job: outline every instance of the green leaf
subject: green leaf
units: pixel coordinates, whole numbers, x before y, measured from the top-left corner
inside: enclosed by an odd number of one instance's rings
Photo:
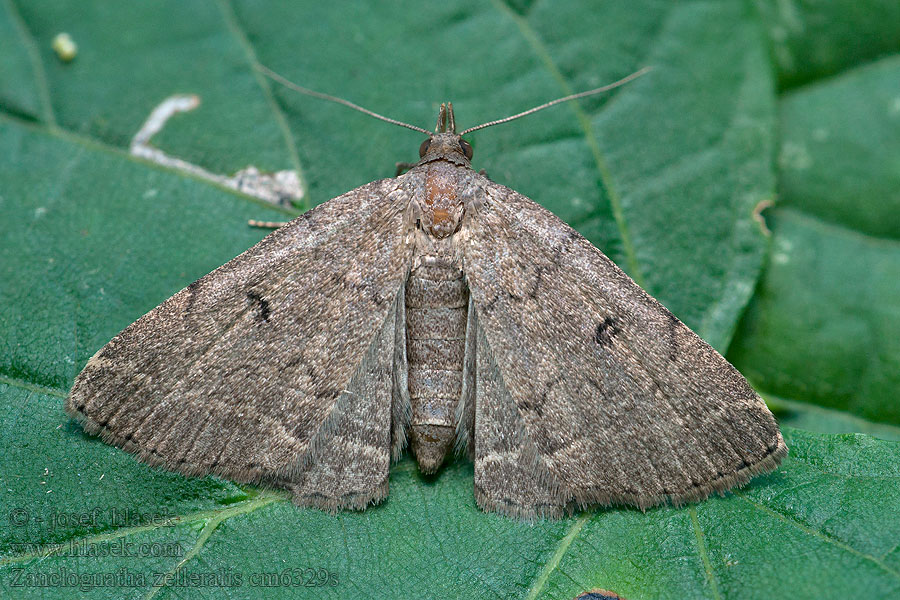
[[[725,349],[761,268],[765,240],[750,215],[756,203],[773,195],[772,161],[774,101],[765,50],[755,25],[737,5],[635,3],[585,12],[580,2],[534,5],[526,17],[500,3],[434,3],[411,10],[400,2],[362,8],[353,20],[331,4],[155,3],[113,9],[106,4],[71,2],[6,3],[7,21],[27,23],[29,45],[38,50],[46,77],[34,77],[50,99],[47,111],[61,128],[123,150],[154,107],[175,93],[200,95],[200,108],[173,118],[152,142],[163,151],[216,173],[231,174],[251,163],[265,170],[296,169],[308,191],[308,206],[394,172],[394,162],[415,159],[418,137],[341,107],[275,87],[252,69],[259,61],[307,87],[339,95],[377,111],[427,127],[433,124],[440,101],[453,100],[461,124],[476,124],[525,109],[564,94],[605,84],[649,64],[656,70],[616,93],[544,112],[538,116],[473,134],[477,167],[555,211],[606,251],[674,312],[718,348]],[[64,28],[80,47],[75,62],[61,63],[50,50],[51,39]],[[0,101],[20,89],[0,80]]]
[[[813,431],[827,433],[851,433],[856,432],[865,433],[885,440],[900,441],[900,427],[892,425],[865,420],[840,410],[830,409],[813,404],[785,399],[766,394],[764,399],[780,424]]]
[[[88,358],[118,331],[180,288],[230,259],[262,238],[265,233],[247,226],[248,218],[279,219],[285,215],[194,179],[130,158],[124,153],[69,134],[47,134],[34,127],[0,119],[0,152],[8,159],[0,164],[1,221],[10,225],[0,243],[3,285],[0,289],[0,345],[0,374],[26,383],[66,391]]]
[[[452,100],[463,127],[510,114],[568,93],[602,85],[649,64],[654,71],[617,92],[473,134],[477,168],[540,202],[577,227],[717,348],[726,349],[760,274],[767,242],[752,212],[775,191],[776,95],[758,6],[735,2],[558,2],[368,3],[349,8],[331,3],[187,2],[5,1],[0,4],[0,152],[0,295],[0,596],[7,597],[235,597],[572,597],[591,588],[613,589],[627,598],[770,597],[790,581],[792,598],[889,597],[900,589],[897,445],[864,436],[829,436],[786,430],[791,453],[783,468],[732,495],[677,509],[590,511],[560,522],[524,523],[479,511],[474,505],[471,463],[456,462],[426,481],[407,458],[392,468],[388,501],[364,512],[333,515],[294,507],[283,495],[213,478],[189,479],[150,467],[82,432],[61,410],[62,400],[85,361],[118,331],[182,287],[257,242],[264,233],[247,227],[246,219],[282,219],[284,214],[206,179],[128,155],[130,141],[155,107],[174,94],[197,94],[201,107],[172,118],[151,142],[166,154],[225,177],[252,164],[265,171],[292,169],[301,180],[306,207],[393,172],[395,161],[414,160],[419,138],[340,107],[284,90],[263,79],[252,67],[264,63],[297,82],[422,126],[433,124],[440,101]],[[845,221],[830,221],[800,205],[775,215],[775,245],[793,228],[845,232]],[[744,350],[783,337],[748,317],[734,351],[759,374],[768,369]],[[853,229],[848,236],[890,275],[895,255]],[[80,50],[72,63],[59,62],[49,44],[61,30],[70,33]],[[867,190],[890,190],[890,154]],[[836,295],[834,277],[806,276],[807,298],[821,294],[817,277]],[[809,349],[803,336],[785,345],[787,357],[802,357]],[[832,404],[832,397],[804,396],[791,387],[786,397]],[[881,297],[869,292],[849,304],[855,309]],[[892,213],[852,222],[883,226]],[[844,381],[835,360],[823,379]],[[805,190],[819,179],[797,179],[796,188]],[[872,381],[884,383],[887,366]]]
[[[819,78],[824,78],[887,54],[900,51],[900,4],[892,0],[830,0],[826,2],[791,2],[783,0],[753,0],[769,35],[772,52],[778,72],[779,83],[782,88],[794,87]]]
[[[900,424],[900,406],[896,401],[900,381],[900,190],[900,58],[892,57],[825,83],[791,93],[781,101],[782,142],[779,163],[779,203],[772,220],[773,236],[772,257],[739,335],[730,349],[729,358],[764,392],[844,410],[873,421]]]
[[[592,588],[612,589],[628,598],[767,598],[779,582],[791,581],[791,598],[843,597],[887,598],[900,591],[900,512],[900,445],[859,435],[828,436],[793,430],[784,432],[792,453],[780,470],[735,493],[684,508],[591,511],[567,520],[530,524],[479,511],[474,504],[471,463],[452,463],[436,479],[423,480],[409,458],[392,468],[388,501],[360,513],[327,514],[313,509],[298,509],[277,493],[243,494],[216,478],[188,479],[137,464],[131,457],[96,440],[76,444],[79,434],[62,413],[50,410],[59,397],[13,387],[2,391],[3,438],[14,440],[1,458],[4,519],[0,524],[0,587],[10,597],[68,598],[82,584],[92,597],[199,597],[214,591],[217,597],[403,597],[422,595],[468,598],[495,597],[568,598]],[[53,575],[85,578],[48,586],[38,585]],[[109,586],[91,575],[107,573],[120,578]],[[305,588],[304,583],[318,581],[324,572],[325,586]],[[154,594],[153,581],[170,582]]]
[[[299,168],[293,141],[283,122],[284,116],[252,70],[248,50],[239,32],[230,27],[224,3],[206,2],[135,3],[117,8],[102,2],[84,2],[77,0],[21,2],[9,1],[4,4],[6,15],[1,21],[24,23],[25,39],[23,46],[38,52],[40,65],[33,77],[37,86],[49,97],[48,104],[32,116],[47,121],[47,111],[61,128],[124,149],[154,107],[173,94],[195,93],[201,95],[201,107],[170,122],[154,142],[160,149],[216,172],[232,173],[251,163],[264,170]],[[52,51],[51,40],[62,31],[68,32],[78,46],[78,57],[70,63],[61,62]],[[0,98],[15,92],[17,82],[0,80]]]
[[[4,113],[26,116],[37,116],[41,111],[42,100],[39,90],[41,83],[42,72],[36,49],[26,30],[25,25],[17,15],[8,13],[0,21],[0,54],[3,58],[0,62],[0,88],[3,92],[1,105]]]

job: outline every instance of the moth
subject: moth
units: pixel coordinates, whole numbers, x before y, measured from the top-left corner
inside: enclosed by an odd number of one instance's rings
[[[387,497],[389,468],[408,446],[423,473],[435,473],[454,450],[474,460],[474,497],[480,508],[522,518],[559,517],[588,506],[621,504],[641,507],[697,501],[775,468],[788,451],[771,412],[738,371],[581,235],[537,203],[471,169],[473,149],[461,135],[565,101],[618,86],[641,72],[608,86],[557,100],[523,113],[456,133],[453,105],[442,105],[434,132],[390,119],[337,99],[368,114],[425,133],[418,162],[396,177],[372,182],[326,202],[287,223],[241,255],[183,289],[122,331],[89,360],[66,399],[65,408],[86,430],[150,463],[190,475],[216,474],[232,480],[286,488],[296,504],[331,510],[364,508]]]

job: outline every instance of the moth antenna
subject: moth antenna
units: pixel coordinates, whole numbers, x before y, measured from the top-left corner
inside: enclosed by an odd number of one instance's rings
[[[520,118],[561,103],[580,98],[603,93],[624,85],[643,75],[652,70],[653,66],[647,66],[617,81],[598,88],[562,97],[511,116],[485,123],[462,131],[459,135],[464,135],[471,132],[491,126],[508,122]]]
[[[344,99],[305,88],[294,83],[263,65],[258,64],[254,67],[266,76],[288,88],[300,93],[314,97],[338,103],[383,121],[400,126],[404,127],[432,136],[432,132],[420,127],[384,116],[362,107]]]

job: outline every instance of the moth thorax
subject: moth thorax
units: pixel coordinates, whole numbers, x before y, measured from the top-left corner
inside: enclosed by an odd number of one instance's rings
[[[425,188],[423,212],[423,226],[436,238],[445,238],[457,231],[460,225],[463,210],[463,206],[457,195],[457,186],[459,178],[459,167],[444,161],[438,161],[429,165],[425,177]]]
[[[456,437],[456,414],[462,391],[463,371],[469,292],[461,271],[452,259],[430,256],[424,258],[411,273],[406,285],[406,316],[408,380],[412,411],[409,431],[410,446],[423,472],[430,473],[438,469],[451,449]]]

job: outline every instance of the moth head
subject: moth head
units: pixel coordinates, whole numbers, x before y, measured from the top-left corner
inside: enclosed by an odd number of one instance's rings
[[[473,153],[473,149],[471,145],[457,134],[453,133],[437,133],[422,142],[419,149],[419,153],[420,159],[425,162],[433,160],[448,160],[455,163],[468,165],[472,159]]]
[[[448,102],[441,105],[435,132],[422,142],[419,149],[419,155],[422,163],[434,160],[445,160],[458,164],[468,166],[473,156],[473,148],[466,140],[462,139],[461,135],[456,133],[455,120],[452,104]]]

